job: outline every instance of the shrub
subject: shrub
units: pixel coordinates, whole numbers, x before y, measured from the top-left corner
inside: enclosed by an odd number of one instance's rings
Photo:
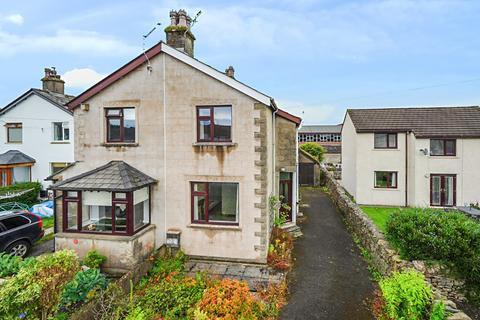
[[[392,214],[386,225],[386,232],[387,238],[399,251],[404,258],[415,260],[432,260],[437,261],[449,267],[465,280],[467,285],[473,288],[480,288],[480,224],[459,212],[446,212],[441,210],[425,209],[407,209]]]
[[[89,251],[88,251],[83,260],[83,264],[90,268],[95,269],[99,269],[106,260],[107,258],[99,253],[95,250],[91,250]]]
[[[46,319],[54,314],[57,308],[61,293],[66,283],[72,279],[79,269],[79,263],[78,258],[73,251],[64,250],[48,255],[42,256],[30,261],[20,269],[16,276],[7,281],[0,289],[0,319],[17,319],[20,313],[24,313],[27,318],[37,318]]]
[[[8,277],[13,275],[17,273],[20,269],[24,263],[24,260],[20,257],[4,253],[0,253],[0,278]]]
[[[254,320],[259,319],[258,315],[263,313],[263,304],[256,300],[254,298],[249,289],[248,285],[244,282],[228,279],[223,279],[205,291],[203,297],[198,304],[196,314],[198,319],[203,316],[206,319],[243,320]]]
[[[430,314],[429,320],[446,320],[447,318],[447,313],[446,311],[444,302],[442,301],[443,302],[438,302],[433,305],[432,310]]]
[[[193,308],[202,297],[203,293],[207,287],[207,282],[203,275],[199,274],[194,278],[182,276],[175,272],[166,276],[164,280],[153,285],[149,286],[139,293],[140,297],[135,302],[135,306],[141,308],[147,318],[151,318],[156,315],[160,315],[167,319],[185,319],[193,313]]]
[[[419,320],[425,318],[429,312],[429,308],[431,304],[433,295],[432,290],[421,273],[411,270],[401,272],[395,272],[389,277],[381,280],[379,284],[383,299],[383,303],[374,307],[375,313],[382,315],[376,319],[400,319]]]
[[[285,231],[279,228],[275,227],[272,230],[271,239],[267,259],[267,263],[272,267],[278,270],[286,270],[290,269],[291,265],[291,255],[293,247],[293,239],[292,235]]]
[[[0,187],[0,194],[4,194],[10,192],[24,190],[33,189],[33,190],[22,195],[12,198],[8,198],[0,200],[0,203],[15,202],[23,203],[29,206],[31,206],[38,203],[39,192],[42,188],[41,183],[37,182],[21,182],[23,183],[18,183],[10,186]]]
[[[60,303],[61,307],[68,310],[82,302],[87,301],[92,298],[97,290],[104,289],[107,287],[107,280],[105,276],[100,273],[99,269],[90,269],[78,272],[73,280],[67,283],[62,293]]]
[[[124,292],[122,288],[115,283],[110,283],[105,290],[100,290],[97,295],[97,299],[93,309],[93,319],[102,320],[116,320],[125,319],[128,315],[129,305],[129,301],[128,297]]]
[[[301,149],[317,159],[320,162],[322,162],[324,157],[325,150],[323,147],[316,143],[310,142],[308,142],[301,145],[300,144],[300,149]]]
[[[257,288],[257,296],[264,304],[262,318],[273,319],[277,319],[279,315],[281,309],[286,303],[286,298],[288,287],[286,280],[278,284],[270,283],[266,286]]]

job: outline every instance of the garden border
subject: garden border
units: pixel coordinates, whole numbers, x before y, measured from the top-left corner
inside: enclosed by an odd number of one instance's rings
[[[329,191],[329,196],[340,212],[343,216],[345,222],[355,237],[359,239],[361,245],[371,253],[371,262],[374,268],[384,276],[389,276],[392,272],[408,269],[413,269],[422,273],[433,288],[437,299],[444,300],[449,312],[454,314],[448,319],[472,319],[457,309],[455,304],[447,298],[459,302],[465,300],[459,289],[463,286],[463,282],[459,280],[446,277],[439,268],[429,267],[422,261],[413,261],[413,262],[402,260],[396,250],[392,248],[386,240],[384,236],[370,219],[354,201],[351,197],[329,171],[321,167],[322,177],[323,175],[322,184],[326,186]]]

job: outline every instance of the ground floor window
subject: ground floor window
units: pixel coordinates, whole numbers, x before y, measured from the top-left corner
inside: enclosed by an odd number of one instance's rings
[[[191,206],[192,222],[199,223],[224,224],[238,224],[238,183],[216,182],[191,182]]]
[[[83,191],[64,191],[63,195],[64,199],[63,213],[64,215],[64,231],[116,234],[123,234],[130,235],[141,229],[150,223],[150,190],[148,186],[132,192]]]
[[[397,172],[383,171],[375,171],[375,188],[397,188]]]
[[[7,186],[18,183],[25,182],[31,182],[31,166],[10,166],[6,167],[0,168],[0,186]]]

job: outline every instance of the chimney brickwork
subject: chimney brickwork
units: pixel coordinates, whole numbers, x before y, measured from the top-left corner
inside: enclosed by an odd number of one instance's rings
[[[182,9],[177,11],[173,10],[170,13],[170,18],[171,22],[170,26],[165,28],[166,38],[167,44],[172,47],[176,49],[184,52],[193,58],[194,54],[194,44],[195,38],[191,32],[190,28],[191,28],[192,19],[188,15],[185,10]]]
[[[65,82],[61,79],[60,75],[57,75],[57,72],[54,66],[51,68],[46,68],[44,69],[45,73],[45,75],[41,80],[43,84],[42,89],[43,87],[43,90],[61,94],[64,94],[64,86]]]

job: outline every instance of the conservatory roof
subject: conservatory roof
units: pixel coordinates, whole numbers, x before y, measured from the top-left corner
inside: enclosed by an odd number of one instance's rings
[[[59,182],[53,185],[52,189],[60,190],[89,191],[132,191],[155,183],[158,181],[137,169],[122,161],[111,161],[105,165],[71,178]]]

